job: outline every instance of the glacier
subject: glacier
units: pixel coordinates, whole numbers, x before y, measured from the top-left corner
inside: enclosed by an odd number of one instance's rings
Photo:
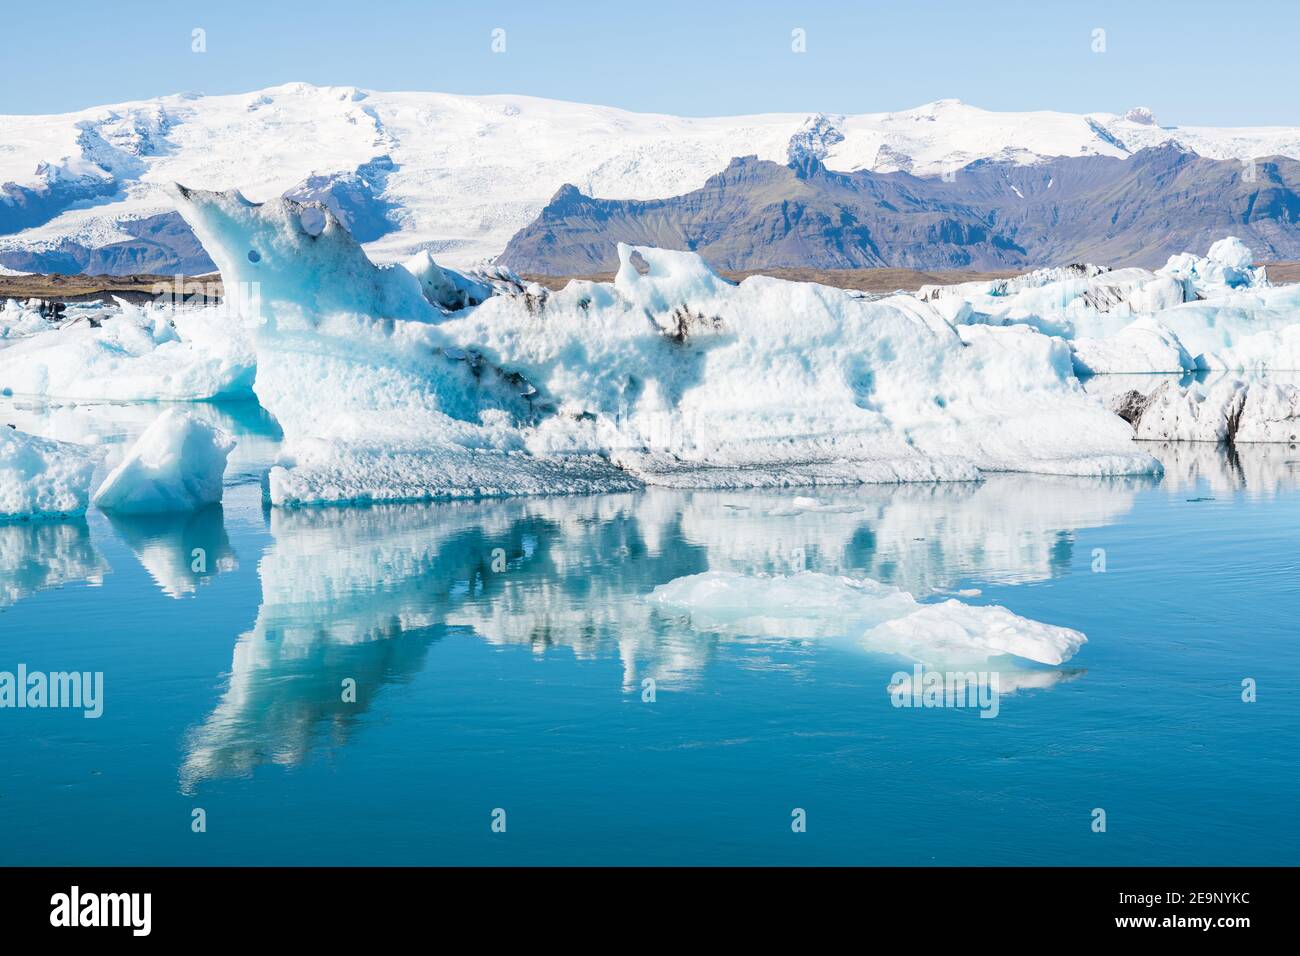
[[[979,479],[987,470],[1099,475],[1159,472],[1156,461],[1132,444],[1132,428],[1085,393],[1074,376],[1067,344],[1030,327],[956,326],[931,305],[909,295],[871,302],[831,287],[754,277],[736,286],[720,278],[695,254],[620,245],[620,269],[613,283],[574,282],[556,294],[537,287],[496,288],[480,305],[455,310],[446,293],[476,281],[433,273],[433,262],[376,266],[328,208],[284,198],[255,205],[237,192],[216,193],[176,187],[176,204],[231,286],[256,287],[262,315],[254,327],[255,395],[285,431],[284,461],[271,472],[268,492],[275,505],[627,489],[647,484],[724,487]]]
[[[375,260],[394,263],[426,248],[460,267],[500,253],[512,235],[531,222],[563,183],[573,183],[589,195],[610,199],[655,199],[695,190],[733,158],[752,154],[778,162],[816,155],[832,169],[937,175],[982,159],[1028,165],[1061,156],[1125,157],[1170,142],[1212,159],[1300,156],[1300,131],[1294,128],[1214,128],[1155,125],[1147,113],[992,112],[951,98],[895,112],[863,114],[780,113],[692,119],[515,95],[465,96],[432,92],[395,92],[289,83],[230,96],[184,93],[54,115],[0,115],[0,253],[13,267],[46,271],[69,245],[92,257],[97,250],[141,244],[131,223],[171,212],[165,186],[175,180],[211,188],[235,186],[257,201],[283,195],[325,197],[361,231]],[[66,269],[93,271],[83,257]],[[25,199],[9,206],[9,190]]]

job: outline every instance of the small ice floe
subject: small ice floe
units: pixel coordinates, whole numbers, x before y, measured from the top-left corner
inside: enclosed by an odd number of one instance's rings
[[[142,514],[187,511],[221,501],[226,463],[235,443],[225,431],[179,409],[172,409],[163,413],[140,437],[95,493],[94,504],[102,510],[122,514]]]
[[[954,600],[922,605],[907,591],[866,578],[856,579],[808,571],[774,576],[713,571],[678,578],[656,588],[647,600],[669,614],[688,615],[692,629],[748,637],[799,639],[847,637],[869,651],[903,657],[930,668],[955,667],[1004,673],[1003,691],[1034,684],[1036,678],[1017,679],[1027,670],[1020,664],[989,664],[992,659],[1010,657],[1045,665],[1059,665],[1071,659],[1087,639],[1081,632],[1020,617],[1002,606],[973,606]]]

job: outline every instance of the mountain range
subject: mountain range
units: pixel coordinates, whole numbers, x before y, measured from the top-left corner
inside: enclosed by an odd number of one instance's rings
[[[1144,148],[1128,159],[1099,156],[1053,158],[1029,165],[1001,160],[978,160],[946,176],[919,177],[903,172],[835,172],[812,157],[784,165],[751,157],[737,158],[698,189],[680,196],[648,201],[596,199],[569,185],[562,187],[534,221],[513,237],[499,261],[519,272],[548,275],[579,275],[610,272],[617,268],[616,242],[695,251],[724,271],[775,268],[845,269],[879,267],[996,270],[1078,262],[1159,266],[1173,253],[1203,249],[1229,233],[1242,238],[1262,260],[1300,259],[1300,162],[1280,156],[1246,165],[1236,160],[1209,160],[1175,144]]]
[[[318,199],[332,207],[380,263],[425,250],[454,267],[497,256],[510,244],[521,257],[543,209],[555,216],[554,200],[577,202],[565,183],[590,200],[667,202],[710,195],[719,176],[744,178],[751,207],[759,192],[789,186],[795,199],[823,211],[844,208],[860,221],[843,224],[835,241],[816,240],[813,218],[771,241],[783,256],[805,246],[824,261],[952,263],[1005,261],[979,245],[979,229],[1002,241],[1015,206],[977,190],[1063,190],[1065,181],[1051,173],[1063,158],[1115,160],[1118,169],[1153,147],[1173,146],[1203,159],[1242,162],[1267,157],[1300,159],[1300,128],[1161,127],[1147,110],[1082,115],[1056,112],[996,113],[948,99],[899,112],[866,114],[788,113],[716,118],[675,117],[511,95],[469,96],[422,92],[390,93],[296,83],[245,94],[213,96],[186,93],[50,116],[0,116],[0,269],[24,271],[196,272],[212,265],[174,213],[164,187],[173,182],[206,189],[238,188],[256,202],[282,195]],[[906,245],[934,229],[945,238],[934,262],[888,246],[891,230]],[[1051,242],[1036,244],[1026,219],[1009,240],[1032,255],[1057,253]],[[745,248],[760,249],[762,235],[711,243],[733,263]],[[863,206],[874,193],[905,204],[867,216]],[[1265,216],[1252,207],[1250,221],[1261,235],[1270,235]],[[1021,209],[1025,216],[1049,215],[1050,203]],[[1273,248],[1284,250],[1289,228],[1278,226]],[[1229,188],[1215,172],[1207,197]],[[871,239],[855,245],[853,228],[866,228]],[[1280,219],[1289,199],[1271,192]],[[1290,167],[1268,158],[1286,184]],[[611,217],[631,223],[631,205]],[[1089,218],[1081,198],[1068,207]],[[1150,203],[1141,220],[1159,219]]]

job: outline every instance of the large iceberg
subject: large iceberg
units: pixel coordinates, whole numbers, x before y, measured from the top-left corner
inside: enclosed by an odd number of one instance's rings
[[[224,431],[189,413],[174,408],[166,411],[143,433],[95,493],[94,504],[102,510],[122,514],[152,514],[186,511],[221,502],[226,464],[235,442]]]
[[[90,485],[98,458],[97,451],[78,445],[42,438],[24,433],[0,423],[0,520],[46,516],[63,516],[79,514],[87,509]]]
[[[451,311],[463,282],[433,272],[430,262],[378,268],[329,211],[282,199],[255,206],[238,194],[177,189],[178,207],[217,264],[227,285],[257,285],[263,318],[255,333],[257,398],[285,430],[285,460],[269,477],[275,504],[621,489],[648,483],[690,486],[748,486],[978,479],[987,470],[1097,475],[1158,472],[1157,462],[1132,444],[1132,427],[1087,395],[1074,377],[1067,343],[1028,327],[956,326],[932,305],[906,295],[870,302],[833,288],[754,276],[737,286],[719,278],[694,254],[620,245],[620,270],[613,284],[575,282],[553,295],[534,287],[492,295],[475,307]]]

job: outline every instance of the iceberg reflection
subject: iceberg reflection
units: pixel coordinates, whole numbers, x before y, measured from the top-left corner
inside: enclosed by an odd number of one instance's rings
[[[215,504],[187,512],[132,515],[111,514],[107,517],[115,531],[134,552],[141,564],[164,593],[173,598],[180,598],[194,593],[200,584],[218,574],[236,569],[239,565],[224,526],[222,505]]]
[[[1267,498],[1300,487],[1300,450],[1293,444],[1244,444],[1235,446],[1205,442],[1164,442],[1147,444],[1148,451],[1162,463],[1165,472],[1160,488],[1172,496],[1201,490],[1226,495],[1241,493],[1254,498]]]
[[[818,499],[779,493],[653,490],[619,495],[468,501],[347,508],[271,510],[272,543],[258,565],[263,597],[255,624],[236,642],[228,685],[212,714],[191,733],[180,781],[189,790],[205,779],[247,774],[262,763],[297,764],[325,740],[341,745],[387,684],[408,680],[423,668],[429,646],[450,632],[469,633],[491,644],[525,646],[542,655],[558,649],[580,658],[619,657],[624,691],[638,691],[647,676],[663,687],[698,684],[722,643],[737,637],[685,627],[647,597],[658,587],[680,578],[712,572],[760,574],[816,573],[878,578],[921,596],[964,580],[1031,581],[1067,573],[1075,531],[1115,521],[1130,508],[1142,481],[999,476],[985,483],[818,490]],[[789,650],[779,667],[799,668],[807,635],[777,632],[740,636],[740,640],[781,643]],[[1026,685],[1048,686],[1070,672],[1044,672],[1042,677],[1025,676]],[[758,653],[735,666],[772,667],[770,657]],[[356,680],[356,704],[343,700],[346,678]]]
[[[0,609],[10,606],[38,591],[83,581],[98,587],[109,570],[108,564],[92,542],[88,526],[84,519],[53,521],[0,522]]]

